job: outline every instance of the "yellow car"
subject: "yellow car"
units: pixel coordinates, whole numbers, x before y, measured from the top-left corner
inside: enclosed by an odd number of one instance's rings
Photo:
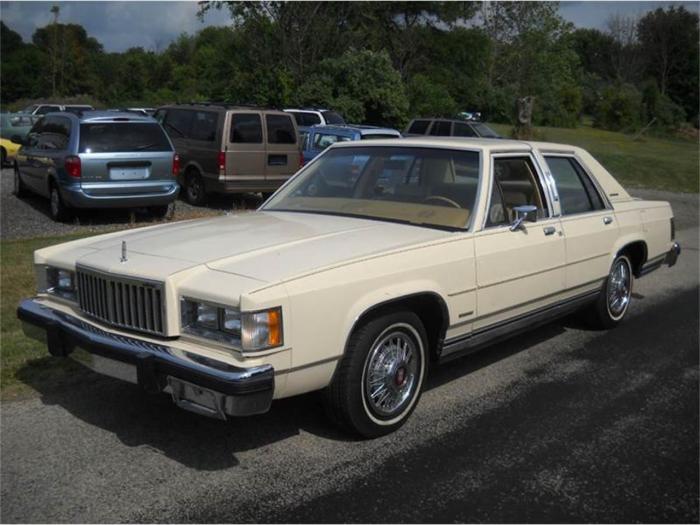
[[[5,138],[0,138],[0,146],[1,166],[5,166],[7,162],[12,162],[14,159],[21,145],[14,143],[10,140]]]

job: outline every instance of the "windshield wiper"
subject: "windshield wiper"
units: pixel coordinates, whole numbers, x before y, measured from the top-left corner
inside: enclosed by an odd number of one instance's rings
[[[171,129],[176,132],[181,136],[184,137],[185,135],[183,132],[176,127],[169,123],[166,123],[163,125]]]
[[[156,146],[156,143],[148,143],[150,144],[146,144],[134,147],[133,150],[135,151],[144,150],[151,147]]]

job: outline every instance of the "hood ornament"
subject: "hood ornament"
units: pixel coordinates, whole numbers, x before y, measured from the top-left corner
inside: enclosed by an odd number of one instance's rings
[[[122,263],[127,262],[127,246],[126,241],[122,241],[120,262]]]

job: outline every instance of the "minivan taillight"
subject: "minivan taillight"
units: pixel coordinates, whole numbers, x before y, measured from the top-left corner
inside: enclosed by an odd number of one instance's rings
[[[226,170],[226,152],[224,151],[220,151],[218,155],[218,161],[219,173],[221,174],[225,174]]]
[[[180,166],[180,158],[179,156],[176,152],[173,157],[172,168],[172,173],[173,177],[177,178],[179,176]]]
[[[81,178],[81,159],[77,156],[69,156],[65,158],[64,165],[66,171],[69,176],[73,178]]]

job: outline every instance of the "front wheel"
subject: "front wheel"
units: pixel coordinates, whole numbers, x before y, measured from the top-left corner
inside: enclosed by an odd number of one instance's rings
[[[330,416],[343,428],[366,438],[373,438],[393,432],[406,422],[420,398],[427,370],[427,339],[424,327],[418,316],[409,311],[400,311],[375,317],[364,323],[351,334],[345,354],[331,383],[325,393],[326,406]]]
[[[590,316],[593,327],[607,329],[617,326],[623,319],[628,310],[631,299],[633,280],[632,265],[627,255],[622,254],[617,256],[612,265],[607,279],[596,302],[591,307]]]

